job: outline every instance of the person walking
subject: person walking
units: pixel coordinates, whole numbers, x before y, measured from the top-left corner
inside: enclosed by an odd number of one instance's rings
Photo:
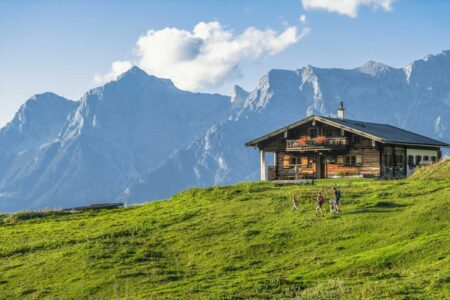
[[[334,203],[334,198],[332,199],[330,198],[328,202],[330,213],[331,214],[337,213],[336,212],[336,211]]]
[[[323,218],[323,213],[322,206],[324,202],[324,199],[320,191],[319,190],[316,200],[316,215],[317,217],[320,213],[320,217],[321,215]]]
[[[298,200],[297,195],[294,194],[293,198],[292,199],[292,211],[296,210],[297,212],[298,210]]]
[[[336,212],[340,212],[339,206],[339,202],[341,197],[341,194],[340,189],[339,191],[335,185],[333,188],[333,201],[334,211]]]

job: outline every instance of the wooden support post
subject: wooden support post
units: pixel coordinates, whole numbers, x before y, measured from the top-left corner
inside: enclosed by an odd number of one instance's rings
[[[403,160],[404,176],[406,177],[408,176],[407,169],[407,149],[408,148],[404,147],[403,156]]]
[[[265,156],[265,152],[264,150],[260,150],[260,179],[261,181],[265,181],[266,179],[266,169]]]
[[[315,177],[320,178],[324,177],[323,176],[322,171],[322,157],[319,152],[318,154],[317,152],[316,165],[316,170],[317,176]]]
[[[277,165],[277,152],[275,152],[273,153],[274,157],[273,160],[274,158],[274,166],[276,169]]]
[[[393,178],[397,177],[396,176],[396,168],[397,164],[396,147],[394,143],[393,148],[393,155],[392,159],[393,163],[392,162],[393,166]]]
[[[274,153],[274,179],[277,179],[278,177],[278,161],[277,163],[278,152],[274,152],[273,155]]]

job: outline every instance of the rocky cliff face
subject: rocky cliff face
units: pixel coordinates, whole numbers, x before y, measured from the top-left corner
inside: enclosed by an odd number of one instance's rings
[[[0,208],[14,206],[18,209],[23,209],[20,205],[14,205],[19,201],[15,198],[26,183],[14,181],[17,173],[24,173],[28,171],[27,167],[29,163],[36,159],[37,155],[43,147],[57,140],[60,131],[67,119],[69,114],[78,107],[79,103],[72,101],[51,93],[44,93],[32,97],[25,102],[20,108],[12,120],[4,127],[0,131]],[[7,186],[11,186],[11,188],[3,188]]]
[[[70,112],[65,112],[64,122],[52,125],[55,131],[54,140],[42,144],[32,157],[21,162],[21,167],[11,166],[15,172],[2,179],[0,209],[24,209],[48,207],[63,207],[96,202],[112,201],[122,192],[128,182],[155,167],[177,149],[187,146],[195,139],[201,137],[207,129],[217,122],[225,121],[231,112],[230,97],[211,94],[191,93],[177,89],[171,81],[150,76],[138,68],[133,68],[114,81],[90,91],[81,99],[78,107]]]

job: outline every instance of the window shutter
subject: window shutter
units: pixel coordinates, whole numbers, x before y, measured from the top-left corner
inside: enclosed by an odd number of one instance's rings
[[[306,157],[302,157],[301,160],[301,164],[303,168],[307,168],[308,166],[308,158]]]
[[[290,165],[290,156],[286,154],[285,154],[283,162],[283,166],[284,168],[288,168]]]
[[[361,166],[363,163],[363,156],[361,155],[356,155],[356,165]]]

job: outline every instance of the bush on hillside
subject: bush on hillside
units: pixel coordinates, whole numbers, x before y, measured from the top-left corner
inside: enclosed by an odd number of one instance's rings
[[[63,213],[64,212],[55,210],[47,209],[43,209],[45,210],[35,211],[24,211],[13,214],[7,215],[3,218],[2,222],[5,224],[14,224],[20,221],[21,221],[49,216],[53,216],[63,214]]]
[[[431,165],[418,168],[413,174],[413,175],[409,178],[414,180],[421,179],[445,180],[450,180],[450,159],[446,159],[436,164]]]

